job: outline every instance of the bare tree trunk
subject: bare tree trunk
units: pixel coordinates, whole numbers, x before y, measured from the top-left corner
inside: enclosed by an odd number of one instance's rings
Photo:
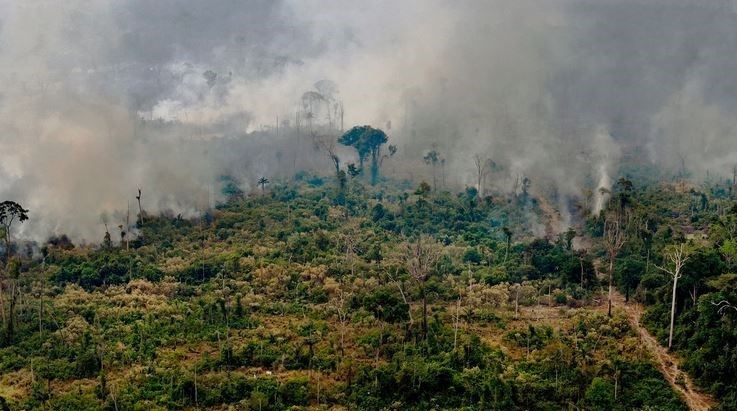
[[[2,317],[2,326],[5,327],[6,325],[6,321],[5,306],[3,292],[4,292],[3,287],[3,280],[4,279],[0,278],[0,313]]]
[[[655,266],[659,269],[670,274],[673,278],[673,284],[670,321],[668,347],[669,351],[672,347],[672,345],[676,305],[677,289],[677,282],[681,275],[681,269],[689,257],[689,250],[685,248],[685,244],[681,244],[666,253],[665,256],[674,266],[673,270],[666,267]]]
[[[43,331],[42,319],[43,313],[43,290],[42,290],[39,297],[39,334],[42,335]]]
[[[117,398],[114,391],[115,386],[113,385],[111,386],[110,395],[113,401],[115,411],[118,411]]]
[[[614,263],[613,258],[610,258],[609,265],[609,274],[608,295],[608,316],[611,317],[612,315],[612,296],[613,286],[612,288],[613,269]]]
[[[421,291],[422,299],[422,325],[423,339],[427,339],[428,332],[427,313],[427,302],[426,293],[424,285],[423,286]]]
[[[615,380],[614,393],[614,397],[615,401],[617,399],[618,391],[618,376],[616,372],[615,373]]]
[[[198,406],[198,397],[197,378],[197,369],[195,365],[194,372],[194,395],[195,405]]]
[[[453,350],[455,351],[457,345],[457,341],[458,329],[459,322],[460,308],[461,298],[459,295],[457,302],[455,321],[454,328],[454,343]]]
[[[414,320],[413,319],[411,305],[402,289],[401,284],[397,281],[397,285],[404,302],[408,307],[408,314],[410,322],[410,326],[414,324]]]
[[[142,208],[141,199],[142,201],[142,193],[140,187],[138,190],[138,195],[136,198],[138,203],[139,209],[139,219],[141,226],[142,227],[143,227],[144,221],[144,216]]]
[[[422,330],[423,338],[426,339],[428,334],[427,313],[427,305],[426,282],[431,269],[440,256],[441,246],[433,240],[424,239],[424,244],[422,238],[415,243],[406,245],[406,258],[407,268],[411,276],[417,284],[421,293],[422,303]]]
[[[128,201],[127,213],[126,218],[126,231],[128,234],[126,238],[126,252],[128,260],[128,278],[130,282],[132,279],[132,263],[129,251],[130,235],[130,224],[129,220],[130,214],[130,205]]]
[[[695,283],[694,283],[692,287],[692,291],[690,293],[692,300],[693,305],[695,308],[697,301],[697,287]]]
[[[674,323],[676,304],[676,297],[678,274],[674,278],[672,293],[672,298],[670,318],[670,325],[669,334],[668,347],[669,351],[672,347],[672,344],[674,327]]]

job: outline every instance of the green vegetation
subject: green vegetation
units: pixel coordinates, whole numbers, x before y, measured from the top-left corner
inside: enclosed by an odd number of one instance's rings
[[[684,369],[695,379],[697,384],[710,393],[719,401],[719,409],[737,409],[737,336],[735,325],[737,318],[737,270],[734,249],[734,240],[737,235],[737,204],[732,181],[704,184],[700,186],[681,181],[673,184],[660,184],[624,189],[620,184],[612,197],[617,205],[609,205],[620,210],[622,225],[626,240],[616,260],[614,278],[617,286],[628,298],[633,297],[647,307],[643,320],[649,329],[665,347],[669,345],[671,312],[673,314],[672,349],[682,357]],[[601,233],[604,226],[603,217],[591,220],[588,228],[592,234]]]
[[[100,246],[75,246],[66,238],[52,238],[35,258],[13,256],[2,274],[3,328],[0,337],[0,395],[10,409],[224,409],[231,405],[239,409],[544,409],[687,409],[661,374],[624,313],[615,305],[610,317],[606,307],[609,258],[613,256],[613,284],[629,298],[647,304],[646,323],[663,344],[667,342],[672,285],[665,256],[669,245],[687,243],[688,254],[677,289],[673,349],[683,356],[686,370],[728,410],[737,406],[735,374],[737,298],[736,252],[737,212],[734,201],[719,187],[642,186],[618,184],[602,216],[587,216],[582,234],[594,245],[588,250],[576,250],[574,230],[546,239],[532,235],[543,213],[532,195],[483,197],[473,188],[457,194],[377,178],[377,186],[365,186],[359,176],[327,178],[302,173],[289,182],[261,180],[259,194],[248,198],[226,183],[228,201],[200,216],[147,215],[137,223],[138,236],[113,245],[108,234]],[[607,218],[617,218],[626,239],[617,253],[606,252]]]

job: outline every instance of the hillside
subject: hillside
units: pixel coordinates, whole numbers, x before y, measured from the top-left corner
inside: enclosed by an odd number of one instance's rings
[[[540,213],[533,198],[494,196],[479,200],[474,191],[457,194],[398,188],[393,182],[375,189],[353,179],[345,190],[319,178],[301,178],[247,198],[235,198],[193,220],[168,215],[138,217],[138,238],[77,247],[65,238],[54,238],[42,248],[42,257],[13,259],[3,277],[3,346],[0,350],[0,395],[10,409],[285,409],[557,409],[575,407],[590,409],[686,409],[686,405],[659,371],[660,365],[619,303],[611,317],[606,316],[606,278],[597,278],[593,261],[601,255],[598,244],[589,250],[575,250],[574,230],[546,240],[533,237],[529,213]],[[667,328],[659,323],[659,289],[667,290],[667,282],[651,270],[635,282],[627,275],[638,266],[634,236],[618,258],[615,282],[650,306],[644,321],[660,337]],[[674,191],[670,198],[651,199],[648,188],[626,193],[633,213],[643,212],[645,198],[657,214],[666,216],[655,237],[683,220],[657,204],[677,204],[690,196]],[[599,220],[591,216],[588,229],[578,231],[596,245]],[[689,354],[685,322],[677,332],[679,347]],[[710,207],[688,218],[696,226]],[[695,381],[708,388],[709,377],[702,374]],[[712,389],[715,394],[731,392],[727,386]],[[708,308],[706,287],[699,300]],[[690,356],[684,369],[692,372]]]

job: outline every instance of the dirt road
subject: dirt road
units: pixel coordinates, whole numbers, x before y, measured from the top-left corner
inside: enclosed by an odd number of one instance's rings
[[[639,333],[641,339],[657,363],[658,367],[670,385],[683,396],[690,410],[703,411],[708,410],[716,403],[711,397],[696,390],[687,374],[678,368],[679,360],[669,352],[665,347],[661,346],[655,338],[641,325],[641,318],[643,311],[642,305],[631,302],[625,303],[624,297],[617,292],[613,292],[612,301],[613,307],[624,309],[633,325]],[[676,382],[679,380],[680,375],[680,384]]]

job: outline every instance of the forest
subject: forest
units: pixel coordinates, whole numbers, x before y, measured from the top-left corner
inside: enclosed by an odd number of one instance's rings
[[[0,411],[45,410],[228,410],[570,410],[737,410],[737,0],[207,0],[0,0]]]
[[[546,224],[546,200],[527,192],[534,183],[527,179],[516,193],[481,193],[478,186],[455,192],[424,181],[419,184],[379,174],[382,148],[389,141],[384,131],[363,125],[340,135],[339,144],[353,147],[366,164],[335,164],[334,175],[302,171],[288,179],[260,178],[254,191],[243,192],[233,177],[222,176],[220,188],[227,199],[191,218],[171,213],[149,214],[140,204],[133,221],[93,243],[75,244],[66,235],[54,236],[42,244],[14,240],[10,233],[35,213],[9,200],[0,207],[5,242],[1,289],[2,330],[0,334],[0,409],[116,410],[137,409],[418,409],[516,409],[669,410],[694,408],[678,387],[717,410],[737,409],[737,273],[737,193],[733,179],[694,184],[684,177],[663,181],[637,174],[623,175],[604,195],[604,208],[597,214],[577,203],[574,222],[566,231],[537,235],[535,225]],[[630,307],[643,308],[641,323],[679,366],[669,380],[662,360],[642,339],[639,320],[628,315]],[[423,156],[430,171],[439,153],[432,151]],[[484,175],[491,162],[479,162]]]

